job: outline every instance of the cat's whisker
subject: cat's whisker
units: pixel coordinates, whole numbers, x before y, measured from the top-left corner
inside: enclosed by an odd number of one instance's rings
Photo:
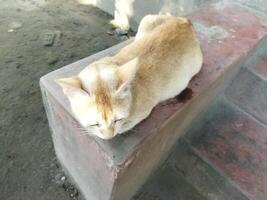
[[[77,128],[80,132],[81,135],[90,135],[90,131],[87,129],[83,127],[79,127],[81,126],[77,127]]]

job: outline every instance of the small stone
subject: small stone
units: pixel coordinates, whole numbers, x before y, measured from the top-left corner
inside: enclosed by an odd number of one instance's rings
[[[61,181],[65,181],[66,179],[65,175],[64,177],[63,175],[61,178]]]
[[[61,35],[61,31],[55,30],[56,31],[50,30],[45,30],[41,35],[41,39],[44,46],[51,46],[58,43],[60,39]]]
[[[54,42],[55,37],[55,33],[54,33],[51,31],[47,31],[43,33],[42,38],[42,42],[44,46],[52,46]]]
[[[73,198],[74,196],[74,194],[72,193],[70,193],[70,197]]]

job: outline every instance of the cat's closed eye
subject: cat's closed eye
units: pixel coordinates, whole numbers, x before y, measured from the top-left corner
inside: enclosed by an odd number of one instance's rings
[[[99,125],[99,123],[94,123],[96,124],[90,124],[91,127],[98,127]]]
[[[114,122],[115,123],[122,121],[124,118],[118,118],[120,119],[115,119]]]

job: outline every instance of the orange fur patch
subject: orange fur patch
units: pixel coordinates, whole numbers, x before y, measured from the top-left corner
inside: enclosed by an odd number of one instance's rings
[[[110,92],[105,88],[108,88],[103,85],[105,84],[100,81],[102,80],[99,80],[95,95],[96,95],[96,102],[97,108],[100,113],[102,113],[103,118],[106,122],[110,122],[111,118],[111,114],[113,109],[112,108],[112,104]]]

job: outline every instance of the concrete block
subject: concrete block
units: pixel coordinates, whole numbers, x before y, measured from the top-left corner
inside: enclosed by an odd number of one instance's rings
[[[192,120],[209,105],[212,100],[222,91],[241,66],[243,60],[266,33],[266,29],[262,24],[262,20],[255,14],[238,7],[230,6],[219,9],[215,6],[211,6],[189,15],[193,22],[199,24],[197,32],[202,46],[204,57],[204,65],[201,71],[190,83],[186,91],[177,97],[162,103],[155,107],[149,117],[134,128],[135,131],[131,131],[112,140],[106,141],[88,136],[84,134],[72,113],[68,102],[61,90],[54,80],[60,78],[75,75],[90,63],[102,57],[116,53],[119,49],[130,41],[125,42],[116,46],[50,73],[42,78],[40,82],[45,106],[51,130],[56,153],[60,162],[88,200],[123,200],[130,199],[156,168],[163,162],[178,139],[191,124]],[[215,34],[207,34],[207,30],[212,30]],[[219,34],[223,32],[228,34]]]

